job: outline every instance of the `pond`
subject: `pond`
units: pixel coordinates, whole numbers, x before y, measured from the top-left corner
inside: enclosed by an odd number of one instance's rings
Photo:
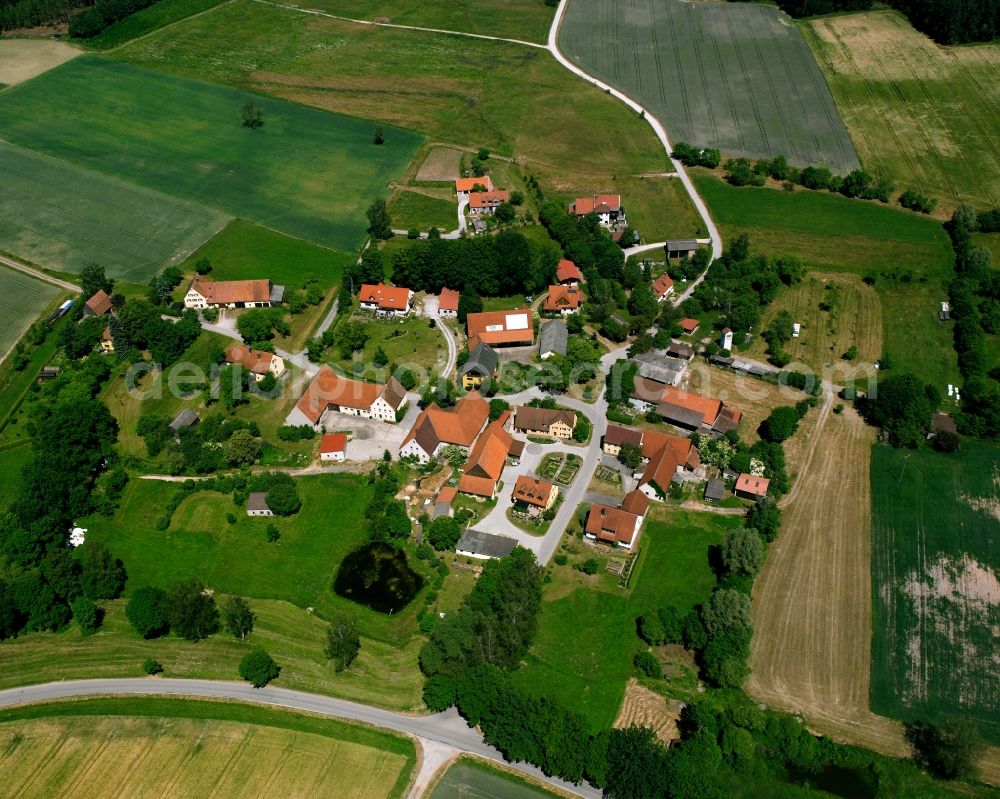
[[[405,552],[397,547],[382,543],[371,543],[352,552],[342,562],[335,579],[333,589],[338,595],[367,606],[379,612],[390,614],[401,611],[422,588],[423,578],[409,566]]]

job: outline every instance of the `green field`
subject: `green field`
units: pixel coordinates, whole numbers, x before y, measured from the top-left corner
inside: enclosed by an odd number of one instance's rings
[[[606,574],[584,579],[569,565],[555,568],[555,578],[546,590],[539,631],[523,666],[513,673],[514,682],[525,689],[543,693],[584,714],[593,730],[610,726],[617,714],[632,667],[632,658],[640,645],[635,626],[637,616],[672,603],[683,612],[708,599],[716,582],[708,561],[708,548],[720,542],[725,531],[741,523],[741,518],[682,512],[658,513],[646,523],[640,542],[643,552],[629,593],[617,588],[615,577]],[[583,547],[584,557],[589,557],[589,547]]]
[[[485,146],[498,155],[516,157],[522,174],[537,176],[547,196],[616,191],[616,178],[665,171],[670,166],[649,125],[616,100],[565,70],[543,49],[516,44],[356,24],[245,0],[236,0],[121,48],[115,57],[137,64],[277,95],[312,106],[375,119],[425,133],[430,139],[474,149]],[[694,218],[688,198],[657,193],[627,197],[627,207],[652,219]]]
[[[644,0],[620,0],[614,4],[597,0],[571,0],[560,31],[559,44],[565,55],[584,69],[638,101],[663,123],[674,141],[721,148],[725,154],[766,157],[784,154],[796,165],[825,164],[838,173],[846,173],[859,165],[847,131],[820,70],[801,34],[774,8],[766,4],[691,3],[669,0],[653,4]]]
[[[393,228],[407,230],[415,228],[424,233],[433,226],[445,233],[457,229],[457,202],[453,196],[439,197],[413,191],[399,190],[393,196],[389,206]],[[449,194],[450,190],[443,190]]]
[[[340,797],[403,797],[417,759],[414,742],[404,737],[358,725],[286,711],[242,704],[165,698],[115,698],[61,702],[15,708],[0,713],[0,774],[5,784],[17,786],[20,797],[84,796],[93,797],[154,796],[166,798],[196,796],[257,797],[263,785],[272,796],[336,795]],[[133,767],[141,758],[143,769]]]
[[[373,145],[374,122],[330,114],[227,87],[173,76],[87,55],[0,95],[0,138],[89,169],[211,207],[326,246],[351,251],[360,243],[366,224],[364,211],[373,198],[385,193],[385,184],[404,170],[421,141],[414,133],[384,126],[385,145]],[[252,98],[263,111],[264,126],[255,131],[240,125],[242,105]],[[47,190],[61,192],[62,183]],[[50,113],[58,101],[59,114]]]
[[[877,445],[872,452],[871,475],[873,499],[873,598],[874,610],[871,693],[871,710],[882,715],[905,719],[966,715],[975,718],[992,744],[1000,743],[1000,646],[996,633],[1000,618],[1000,561],[996,544],[1000,529],[1000,449],[965,441],[958,454],[944,455],[923,449],[912,453]]]
[[[42,313],[63,290],[52,285],[34,278],[24,273],[0,266],[0,359],[4,358],[20,338],[23,333]]]
[[[374,362],[375,354],[380,347],[389,359],[389,364],[412,366],[417,369],[432,371],[435,366],[446,357],[445,343],[440,331],[429,326],[427,319],[411,315],[405,319],[375,320],[367,313],[360,313],[353,318],[354,322],[363,326],[369,337],[363,349],[347,358],[340,358],[335,346],[327,352],[327,360],[349,371],[355,362],[370,367]],[[381,381],[387,379],[385,374],[374,375]]]
[[[285,286],[286,294],[303,286],[307,280],[315,279],[324,291],[339,284],[345,267],[349,265],[355,256],[283,234],[244,220],[235,220],[188,257],[179,267],[186,275],[194,276],[196,263],[203,258],[208,258],[212,266],[208,278],[218,280],[235,280],[267,277],[277,284]],[[308,310],[299,316],[315,316]],[[290,317],[294,326],[300,317]],[[185,284],[181,284],[177,292],[187,289]],[[326,310],[320,306],[315,313]],[[278,346],[285,347],[285,343],[279,341]],[[298,352],[300,346],[291,348]]]
[[[470,758],[462,758],[448,768],[429,794],[426,799],[548,799],[562,795],[553,793],[512,774]]]
[[[957,202],[971,202],[982,206],[1000,204],[1000,150],[996,135],[1000,125],[1000,44],[992,43],[944,48],[913,28],[902,14],[886,10],[859,14],[837,15],[799,23],[821,66],[867,171],[894,181],[899,189],[913,188],[953,206]]]
[[[545,43],[554,10],[539,0],[453,0],[446,2],[439,0],[361,0],[354,2],[343,0],[317,0],[308,6],[349,18],[371,20],[382,17],[387,18],[393,24],[461,31]]]
[[[227,223],[228,216],[198,203],[198,198],[180,199],[168,192],[137,186],[114,176],[0,141],[0,174],[4,174],[0,203],[0,249],[43,267],[65,273],[79,273],[88,262],[100,262],[110,276],[144,284],[160,267],[181,259]],[[28,127],[38,125],[48,130],[57,127],[49,111],[38,109],[18,112],[31,115],[21,121]],[[15,95],[11,91],[0,95],[0,129],[13,120],[3,102]],[[66,138],[76,141],[82,136],[79,130]],[[22,92],[37,84],[29,83],[18,89]],[[120,150],[117,144],[109,150],[109,155]],[[30,139],[23,142],[28,148],[35,145]]]
[[[78,42],[83,46],[96,50],[109,50],[163,27],[214,7],[226,0],[157,0],[159,1],[130,15],[111,25],[94,38]]]

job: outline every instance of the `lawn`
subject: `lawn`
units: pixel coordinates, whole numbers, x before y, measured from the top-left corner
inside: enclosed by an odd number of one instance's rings
[[[345,267],[350,264],[355,256],[280,233],[241,219],[232,222],[188,257],[179,267],[186,274],[194,276],[196,262],[207,257],[213,267],[207,278],[214,280],[231,280],[267,278],[291,291],[300,288],[307,280],[315,278],[324,290],[339,284]]]
[[[93,56],[76,59],[0,96],[0,136],[12,142],[84,167],[186,200],[194,200],[233,216],[239,216],[289,234],[350,252],[360,244],[366,224],[364,211],[374,197],[384,194],[386,183],[403,172],[421,142],[418,135],[385,125],[385,145],[372,144],[375,122],[326,113],[233,88],[167,74]],[[263,126],[255,131],[240,124],[241,109],[252,100],[263,112]],[[214,77],[209,69],[201,68],[195,77]],[[60,113],[53,117],[50,107],[58,100]],[[212,17],[218,10],[189,22]]]
[[[554,793],[528,781],[525,777],[504,771],[491,764],[487,764],[464,756],[448,768],[429,794],[427,799],[466,799],[470,797],[477,797],[481,799],[552,799],[563,794]]]
[[[160,698],[85,700],[20,708],[0,713],[0,746],[7,756],[0,760],[0,777],[7,785],[18,785],[20,797],[48,797],[74,794],[97,798],[130,795],[177,797],[218,795],[235,798],[259,796],[262,784],[279,796],[295,796],[331,793],[345,797],[379,796],[403,797],[417,759],[414,743],[400,736],[342,722],[246,705]]]
[[[941,198],[949,208],[958,202],[971,202],[981,206],[1000,204],[1000,151],[996,143],[996,132],[1000,127],[1000,45],[993,43],[943,48],[918,31],[898,12],[885,11],[833,16],[800,22],[800,26],[817,57],[867,171],[895,182],[898,189],[913,188],[930,196]]]
[[[857,157],[823,75],[801,34],[776,8],[761,4],[694,4],[672,0],[656,3],[633,0],[609,3],[598,0],[571,0],[558,37],[563,54],[592,74],[637,100],[662,122],[675,141],[720,148],[728,154],[768,158],[782,153],[796,165],[825,164],[843,174],[858,166]]]
[[[448,189],[426,189],[418,191],[399,189],[394,194],[389,204],[389,210],[393,228],[405,230],[416,229],[424,233],[432,227],[436,227],[442,232],[448,232],[457,229],[457,202]],[[424,192],[440,192],[445,196],[433,196]]]
[[[116,53],[117,57],[135,64],[275,94],[308,105],[369,118],[423,132],[435,141],[487,148],[500,155],[517,157],[525,174],[537,174],[547,192],[560,190],[557,183],[564,178],[578,186],[587,175],[600,192],[612,176],[664,171],[669,164],[649,126],[619,102],[566,71],[545,50],[514,44],[356,24],[244,0],[237,0],[131,44]],[[371,135],[371,123],[364,123],[366,137]],[[572,131],[572,135],[555,135],[560,131]]]
[[[553,9],[539,0],[453,0],[449,2],[420,0],[361,0],[357,2],[342,0],[316,0],[309,7],[351,18],[370,20],[386,18],[393,24],[461,31],[505,38],[512,38],[544,43],[553,17]]]
[[[794,254],[811,267],[865,274],[911,270],[919,275],[939,277],[950,274],[953,258],[950,242],[940,223],[930,218],[877,203],[848,199],[830,192],[802,190],[789,192],[768,188],[734,187],[702,170],[695,170],[694,179],[698,190],[708,204],[725,240],[732,241],[740,232],[747,231],[755,251]]]
[[[333,612],[351,609],[366,632],[397,642],[410,634],[417,602],[391,619],[333,594],[331,585],[338,566],[347,554],[368,541],[362,514],[369,494],[363,478],[345,472],[297,478],[303,508],[290,518],[247,517],[244,507],[234,507],[231,495],[214,492],[197,492],[186,498],[177,509],[167,531],[156,531],[154,524],[177,485],[159,481],[135,479],[128,485],[119,510],[111,519],[94,515],[81,524],[89,529],[89,537],[102,541],[125,562],[130,574],[129,590],[148,584],[163,586],[194,575],[222,593],[239,593],[260,599],[284,600],[328,617]],[[280,541],[269,545],[264,531],[272,523],[281,533]],[[229,512],[236,516],[236,524],[226,523]]]
[[[0,171],[4,176],[4,190],[0,194],[0,249],[47,269],[76,275],[89,262],[100,262],[110,276],[144,284],[160,267],[180,260],[227,223],[229,216],[200,204],[200,197],[178,198],[166,187],[141,187],[120,179],[118,175],[64,160],[54,146],[48,156],[0,140]],[[20,142],[33,149],[43,130],[55,132],[64,116],[50,114],[52,97],[47,90],[34,89],[58,78],[62,71],[87,63],[87,58],[78,60],[0,96],[0,135],[7,138],[19,138],[8,126],[18,124],[28,133]],[[66,141],[80,142],[91,125],[78,122],[63,130]],[[96,87],[74,90],[59,102],[69,104],[75,95],[84,104]],[[118,140],[108,151],[109,158],[123,149]],[[15,103],[26,95],[40,103]],[[29,131],[36,124],[40,131]]]
[[[1000,559],[995,545],[1000,528],[1000,449],[967,441],[959,454],[943,455],[927,450],[907,452],[876,445],[871,462],[873,549],[872,554],[874,615],[872,657],[871,707],[874,712],[901,719],[964,715],[977,719],[985,736],[994,744],[1000,743],[1000,679],[995,665],[1000,654],[997,636]]]
[[[354,363],[362,363],[367,371],[374,369],[381,383],[387,378],[383,369],[374,366],[374,357],[379,347],[385,352],[390,364],[405,365],[418,370],[433,371],[437,365],[442,366],[447,352],[441,332],[428,324],[428,319],[412,315],[403,319],[378,320],[366,312],[358,312],[353,319],[354,323],[363,325],[369,337],[362,351],[346,359],[340,358],[335,346],[327,353],[332,362],[349,371]]]
[[[24,332],[50,305],[54,305],[53,300],[66,292],[61,289],[23,273],[0,266],[0,358],[5,358]]]
[[[724,531],[741,523],[739,518],[656,509],[649,516],[640,539],[642,551],[629,591],[619,589],[613,576],[602,573],[589,578],[570,566],[554,566],[553,580],[546,588],[539,632],[523,666],[514,673],[514,681],[526,689],[540,691],[584,714],[593,730],[608,727],[615,720],[632,667],[632,658],[640,643],[635,631],[635,619],[646,612],[673,603],[683,612],[708,598],[716,581],[708,560],[708,548],[721,541]],[[594,556],[594,549],[577,543],[578,559]]]

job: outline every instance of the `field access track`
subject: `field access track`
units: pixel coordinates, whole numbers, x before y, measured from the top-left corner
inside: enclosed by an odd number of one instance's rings
[[[674,142],[685,141],[695,145],[718,147],[728,154],[762,158],[783,154],[796,165],[825,164],[840,174],[859,167],[851,140],[816,61],[798,29],[773,7],[749,3],[689,3],[673,0],[653,4],[648,0],[571,0],[559,34],[559,47],[573,62],[641,103],[667,127]]]

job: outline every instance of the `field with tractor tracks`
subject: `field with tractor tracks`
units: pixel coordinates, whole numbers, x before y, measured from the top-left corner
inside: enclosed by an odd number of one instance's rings
[[[613,4],[601,0],[571,0],[560,31],[559,44],[565,55],[589,73],[618,88],[650,110],[665,125],[673,141],[720,148],[725,154],[754,157],[772,157],[781,153],[796,165],[826,164],[836,173],[846,173],[859,165],[851,140],[817,63],[797,28],[773,6],[750,3],[693,3],[670,0],[652,4],[646,0],[621,0]]]
[[[943,201],[942,211],[960,201],[994,206],[1000,203],[1000,74],[1000,44],[994,43],[944,47],[914,29],[900,13],[887,10],[813,19],[800,24],[822,67],[866,171],[893,181],[899,190],[912,188]]]
[[[995,544],[1000,533],[1000,449],[975,442],[966,442],[959,454],[942,454],[927,450],[911,452],[880,446],[873,450],[871,475],[873,501],[873,592],[875,628],[873,641],[871,702],[874,711],[900,719],[932,718],[938,715],[969,715],[978,721],[986,738],[1000,744],[1000,646],[996,632],[1000,623],[1000,561]]]

